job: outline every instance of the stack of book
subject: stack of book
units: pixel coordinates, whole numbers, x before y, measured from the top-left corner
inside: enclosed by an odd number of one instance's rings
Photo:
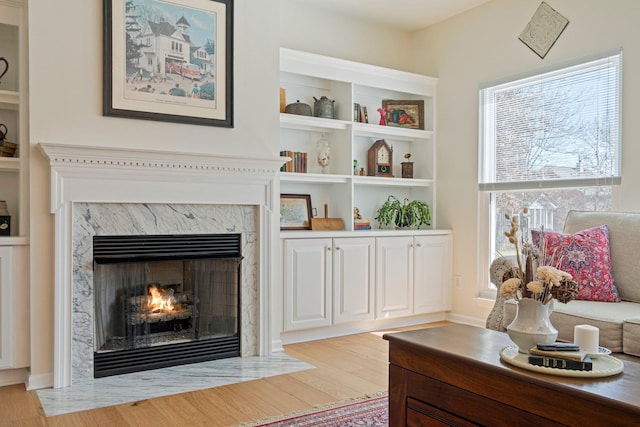
[[[354,114],[353,121],[355,122],[368,123],[368,114],[367,107],[363,106],[358,103],[354,103]]]
[[[0,157],[15,157],[16,150],[17,148],[17,144],[6,140],[0,140]]]
[[[593,370],[593,364],[588,354],[584,351],[580,350],[578,346],[568,343],[550,343],[548,344],[539,344],[535,347],[531,348],[528,358],[529,363],[533,365],[541,366],[560,369],[587,371]]]
[[[354,230],[369,230],[371,229],[371,225],[369,220],[367,219],[356,219],[358,220],[354,220]]]
[[[297,152],[286,150],[282,150],[279,155],[288,157],[292,160],[287,161],[280,169],[283,172],[290,172],[307,173],[307,152]]]

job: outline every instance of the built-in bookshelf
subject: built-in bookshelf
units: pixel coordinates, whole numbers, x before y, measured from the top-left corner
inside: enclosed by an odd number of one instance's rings
[[[435,189],[435,120],[436,78],[303,52],[281,48],[280,55],[281,71],[280,75],[281,95],[281,106],[299,101],[313,106],[315,100],[325,96],[334,102],[334,119],[280,113],[280,149],[283,156],[292,157],[289,153],[307,153],[306,169],[285,166],[280,176],[281,192],[291,194],[310,194],[314,211],[322,212],[321,206],[328,204],[331,217],[342,217],[346,231],[368,231],[377,229],[378,225],[374,220],[377,209],[391,194],[401,200],[405,198],[425,200],[430,205],[433,217],[432,228],[437,228]],[[401,100],[421,105],[420,127],[381,125],[379,111],[387,101]],[[383,138],[392,149],[391,177],[369,176],[368,153],[370,146]],[[319,141],[328,141],[331,161],[324,168],[316,161]],[[402,178],[402,164],[408,152],[413,163],[413,178]],[[357,207],[363,222],[372,228],[356,227],[354,220],[354,211]]]

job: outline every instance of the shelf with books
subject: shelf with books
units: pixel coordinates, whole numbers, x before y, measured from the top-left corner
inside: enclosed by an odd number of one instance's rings
[[[354,231],[355,227],[352,216],[355,207],[360,208],[364,218],[370,219],[371,232],[379,231],[373,219],[377,208],[390,196],[418,198],[429,203],[433,215],[432,228],[436,228],[435,207],[435,99],[437,79],[417,74],[281,48],[280,61],[281,112],[287,103],[301,102],[311,106],[323,96],[334,101],[335,119],[280,113],[280,150],[308,152],[307,173],[280,173],[281,193],[311,194],[312,208],[318,210],[326,203],[333,207],[345,225],[345,231]],[[374,173],[369,163],[370,149],[379,139],[384,139],[392,151],[391,177],[367,176]],[[380,125],[381,113],[387,105],[417,106],[411,113],[412,123],[393,122],[389,125]],[[318,147],[323,144],[330,148],[330,165],[322,167],[318,163]],[[405,155],[409,155],[412,166],[412,178],[402,178]]]

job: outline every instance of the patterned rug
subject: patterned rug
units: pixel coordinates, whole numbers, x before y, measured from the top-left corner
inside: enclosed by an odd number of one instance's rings
[[[372,398],[363,398],[362,400],[337,403],[327,407],[317,408],[300,413],[292,414],[283,417],[247,424],[243,424],[242,427],[338,427],[388,427],[388,396],[386,395]]]

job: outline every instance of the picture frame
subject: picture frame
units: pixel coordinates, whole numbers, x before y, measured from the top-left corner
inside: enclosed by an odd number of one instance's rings
[[[529,22],[521,33],[518,38],[522,42],[543,60],[547,54],[558,39],[570,21],[546,3],[542,2],[537,9]]]
[[[311,230],[311,221],[312,215],[311,200],[311,196],[307,194],[280,194],[280,230]]]
[[[395,126],[407,128],[424,130],[424,100],[382,100],[382,107],[387,110],[385,117],[388,126]]]
[[[233,128],[233,0],[103,0],[103,115],[117,117]]]

